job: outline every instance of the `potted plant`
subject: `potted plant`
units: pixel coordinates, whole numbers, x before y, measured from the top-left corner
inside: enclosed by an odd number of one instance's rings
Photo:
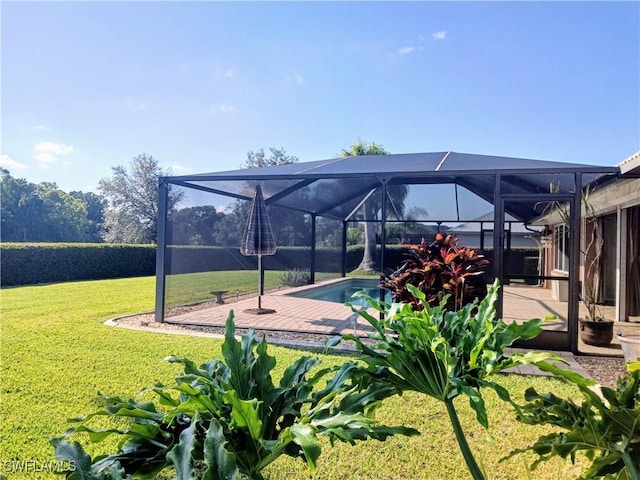
[[[601,231],[602,227],[598,219],[595,209],[589,199],[591,189],[587,185],[582,192],[582,204],[584,208],[585,223],[588,230],[589,240],[585,247],[580,249],[580,253],[584,259],[583,289],[579,299],[586,309],[587,315],[579,318],[579,331],[580,339],[586,344],[597,346],[604,346],[609,345],[613,337],[613,321],[604,318],[597,303],[599,294],[601,262],[604,244],[604,240]],[[553,201],[544,208],[543,214],[555,213],[566,226],[570,225],[570,216],[567,204]],[[559,186],[551,182],[550,187],[551,194],[559,191]]]
[[[585,210],[585,217],[586,227],[590,231],[589,242],[581,253],[585,257],[584,290],[580,298],[587,311],[587,316],[579,319],[580,338],[585,344],[597,346],[605,346],[610,344],[613,337],[613,320],[604,318],[597,302],[600,285],[600,269],[604,243],[602,232],[602,227],[597,217],[594,207],[589,201],[590,189],[585,188],[582,199]]]

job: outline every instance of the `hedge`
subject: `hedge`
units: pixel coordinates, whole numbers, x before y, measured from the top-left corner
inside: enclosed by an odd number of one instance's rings
[[[88,244],[76,243],[2,243],[0,247],[0,286],[9,286],[70,281],[130,277],[155,275],[155,267],[156,249],[155,245]]]
[[[0,248],[0,286],[11,286],[83,280],[118,278],[155,275],[156,253],[156,245],[88,244],[72,243],[1,243]],[[256,257],[246,257],[241,255],[238,248],[195,246],[172,246],[167,249],[166,262],[168,274],[226,270],[249,270],[258,268]],[[263,257],[265,269],[283,270],[310,266],[311,252],[310,247],[279,247],[275,256]],[[319,271],[341,271],[341,257],[339,249],[318,249],[316,258]]]
[[[9,286],[70,281],[155,275],[156,245],[54,243],[50,244],[5,243],[0,245],[0,286]],[[252,270],[257,268],[257,257],[246,257],[240,254],[238,248],[198,246],[172,246],[167,249],[166,260],[166,274],[173,274],[228,270]],[[278,247],[276,255],[263,258],[264,268],[271,270],[284,270],[296,268],[311,268],[311,249],[307,247]],[[506,259],[506,273],[535,273],[531,256],[538,253],[536,249],[513,249]],[[342,256],[339,248],[317,248],[316,253],[316,270],[320,272],[340,272],[342,267]],[[385,260],[388,270],[397,268],[404,258],[407,247],[399,245],[387,245]],[[346,254],[347,272],[356,269],[363,257],[363,245],[348,247]],[[489,250],[484,253],[491,260],[493,251]]]

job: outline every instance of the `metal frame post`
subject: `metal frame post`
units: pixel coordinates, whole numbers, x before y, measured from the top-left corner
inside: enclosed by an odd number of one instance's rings
[[[384,178],[381,182],[382,184],[382,191],[381,220],[381,241],[380,264],[380,270],[382,274],[384,272],[385,264],[386,235],[386,227],[387,205],[387,197],[388,193],[387,188],[387,182]]]
[[[495,174],[494,201],[493,242],[493,253],[494,279],[497,278],[502,286],[504,284],[503,259],[504,250],[503,246],[504,236],[503,222],[504,216],[504,204],[501,193],[501,174]],[[503,288],[499,288],[496,306],[496,313],[498,318],[502,318],[503,314]]]
[[[569,299],[568,312],[568,333],[570,345],[570,351],[573,353],[578,353],[578,326],[579,304],[580,256],[581,234],[581,222],[582,174],[574,173],[574,195],[571,203],[570,216],[570,228],[569,232],[570,238],[569,269],[569,278],[568,295]]]
[[[347,239],[348,221],[343,219],[342,240],[342,254],[341,277],[346,277],[347,261]]]
[[[316,244],[317,240],[316,235],[316,227],[317,215],[312,213],[311,218],[311,251],[310,274],[310,283],[315,283],[316,263]]]
[[[381,284],[384,277],[385,265],[386,234],[387,201],[387,197],[388,193],[387,188],[387,179],[381,179],[382,186],[381,225],[381,240],[380,263],[380,278]],[[382,303],[384,301],[386,290],[380,287],[379,294],[379,299]]]
[[[166,233],[168,194],[168,186],[164,177],[160,177],[158,184],[158,218],[156,248],[156,275],[155,322],[164,322],[165,296],[165,291],[166,241]]]

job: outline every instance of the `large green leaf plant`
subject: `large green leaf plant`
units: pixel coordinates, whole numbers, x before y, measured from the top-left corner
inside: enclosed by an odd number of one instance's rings
[[[287,367],[278,384],[274,384],[271,373],[277,360],[267,353],[267,340],[258,341],[252,330],[238,341],[235,337],[235,327],[232,313],[228,318],[222,352],[223,360],[217,359],[199,366],[186,358],[168,357],[168,361],[183,366],[183,373],[177,376],[173,385],[158,384],[142,392],[155,395],[156,401],[123,400],[116,396],[100,395],[105,404],[104,409],[75,420],[76,424],[62,436],[51,440],[58,459],[73,462],[76,470],[67,474],[68,479],[95,479],[110,480],[136,478],[154,478],[157,474],[175,471],[175,479],[184,480],[198,478],[208,480],[261,479],[263,469],[283,454],[302,458],[313,471],[321,453],[321,437],[352,443],[369,438],[384,440],[392,434],[418,434],[414,428],[381,426],[370,415],[381,400],[392,394],[393,386],[374,380],[354,379],[359,370],[352,361],[335,368],[319,368],[319,360],[303,356]],[[93,444],[113,435],[119,436],[117,452],[91,457],[78,441],[69,441],[69,437],[83,432]],[[115,420],[113,428],[95,428],[90,425],[95,417],[108,417]]]
[[[627,373],[618,379],[616,388],[601,387],[599,390],[590,388],[587,381],[575,381],[584,398],[580,404],[570,399],[561,398],[551,393],[540,394],[532,387],[525,392],[525,399],[528,403],[519,408],[518,420],[528,425],[552,425],[562,430],[542,436],[533,444],[524,449],[513,451],[508,457],[531,450],[539,456],[532,464],[532,468],[551,457],[558,456],[575,461],[577,453],[582,453],[590,462],[580,478],[585,479],[606,478],[632,480],[640,480],[640,361],[627,363]]]
[[[476,300],[455,311],[446,310],[447,298],[443,298],[439,306],[431,306],[424,293],[411,284],[406,285],[413,296],[421,302],[419,309],[410,303],[386,303],[373,300],[362,292],[356,295],[366,296],[368,308],[360,308],[352,305],[352,309],[369,322],[375,330],[366,341],[354,335],[344,335],[341,339],[353,341],[365,366],[362,370],[363,378],[369,377],[377,382],[385,382],[397,392],[417,391],[443,402],[446,407],[457,441],[472,477],[477,480],[485,477],[470,448],[459,420],[454,401],[458,396],[467,396],[479,424],[488,429],[488,419],[481,388],[492,388],[504,401],[511,401],[508,390],[489,379],[494,374],[519,365],[532,364],[545,371],[555,373],[562,370],[555,362],[566,362],[559,356],[549,353],[532,352],[507,354],[504,349],[519,339],[531,339],[541,332],[542,319],[535,319],[522,323],[506,323],[497,318],[494,305],[498,294],[499,285],[497,280],[480,303]],[[371,315],[370,309],[377,311],[379,315]],[[571,377],[573,372],[565,372],[566,376]]]

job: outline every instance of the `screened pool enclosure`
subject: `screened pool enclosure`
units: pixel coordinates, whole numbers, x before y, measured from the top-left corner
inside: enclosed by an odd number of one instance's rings
[[[160,178],[156,302],[156,321],[164,321],[184,305],[247,295],[247,291],[236,284],[246,277],[257,296],[258,275],[263,275],[267,291],[277,287],[280,278],[288,272],[303,270],[311,284],[369,266],[379,272],[396,270],[402,258],[403,245],[430,241],[436,232],[454,231],[464,224],[464,245],[480,249],[491,261],[486,280],[499,279],[503,285],[521,285],[566,291],[565,298],[557,298],[563,325],[536,338],[538,348],[576,350],[579,290],[580,200],[582,186],[617,176],[618,168],[526,159],[447,152],[428,153],[348,157],[270,167]],[[240,243],[250,204],[259,185],[262,189],[277,247],[275,255],[262,258],[263,272],[257,272],[257,258],[240,255]],[[545,221],[561,203],[569,214],[562,240],[554,239],[555,234]],[[223,288],[210,286],[211,271],[228,279]],[[501,293],[497,312],[507,318],[509,310]],[[565,263],[561,275],[545,267],[559,260]],[[549,244],[555,242],[564,245],[560,254],[553,253]],[[371,262],[364,265],[368,252]]]

